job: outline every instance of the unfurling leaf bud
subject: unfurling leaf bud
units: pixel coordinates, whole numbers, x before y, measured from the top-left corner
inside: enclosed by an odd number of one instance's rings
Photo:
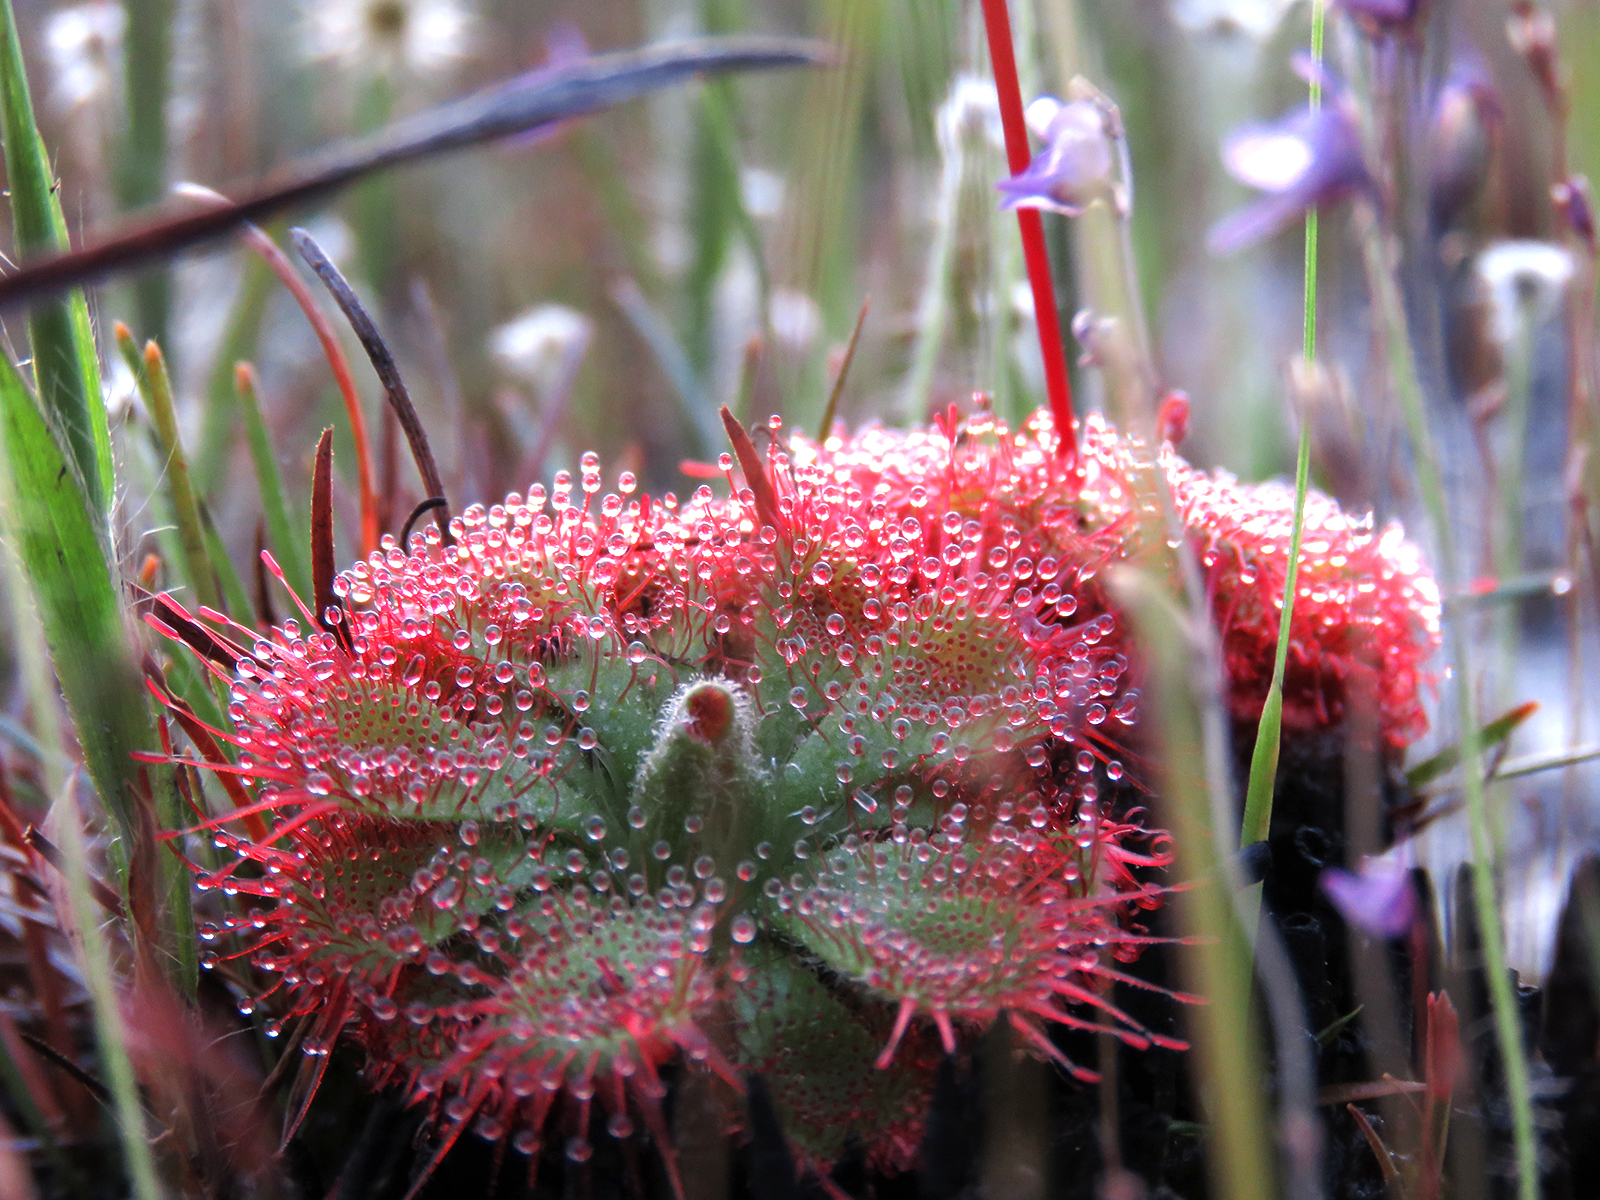
[[[764,777],[753,750],[749,700],[734,686],[723,680],[703,679],[680,688],[665,705],[654,744],[641,763],[633,791],[633,802],[646,816],[645,834],[670,840],[682,838],[686,832],[695,838],[702,849],[720,862],[743,847]]]

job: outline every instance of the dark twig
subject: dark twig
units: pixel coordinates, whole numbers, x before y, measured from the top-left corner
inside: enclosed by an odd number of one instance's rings
[[[113,1100],[106,1086],[62,1052],[42,1039],[19,1029],[19,1036],[39,1056],[59,1068],[84,1087],[98,1101],[109,1108],[113,1106]]]
[[[742,36],[681,41],[585,59],[521,75],[497,86],[398,121],[366,138],[340,143],[257,184],[231,189],[242,197],[232,205],[201,211],[163,206],[106,237],[75,250],[32,259],[0,281],[0,308],[94,281],[110,273],[164,260],[183,250],[224,235],[249,222],[260,223],[293,206],[321,198],[373,172],[440,153],[485,143],[598,111],[698,74],[830,63],[832,54],[822,43],[800,39]]]
[[[314,468],[310,528],[310,550],[313,584],[313,615],[319,626],[336,637],[349,651],[350,647],[344,623],[331,623],[326,616],[329,608],[339,605],[333,586],[336,570],[332,504],[332,427],[324,430],[317,445]]]
[[[65,875],[65,866],[61,851],[35,827],[30,825],[25,832],[26,844],[59,872]],[[98,878],[91,876],[88,881],[91,894],[97,903],[109,913],[120,918],[124,911],[121,899],[114,890]]]
[[[841,396],[855,356],[870,304],[870,296],[864,298],[852,333],[848,343],[824,412],[819,431],[819,441],[827,441]]]
[[[402,531],[400,542],[402,547],[408,545],[413,526],[422,515],[430,510],[439,509],[447,509],[447,500],[441,496],[435,496],[424,500],[416,506],[406,521]]]
[[[290,236],[302,256],[325,285],[352,326],[385,390],[386,396],[407,438],[416,465],[430,496],[444,498],[443,484],[425,432],[391,352],[376,326],[348,283],[309,233],[299,228],[290,229]],[[448,502],[435,509],[435,518],[446,546],[455,540],[449,530]]]

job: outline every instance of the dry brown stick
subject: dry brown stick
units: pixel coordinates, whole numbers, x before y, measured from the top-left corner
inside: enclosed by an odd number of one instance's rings
[[[361,343],[385,391],[386,397],[405,435],[425,487],[431,497],[445,497],[443,485],[428,439],[388,345],[347,281],[307,231],[295,228],[290,230],[290,236],[302,256],[321,280],[342,310]],[[447,503],[435,509],[435,518],[445,544],[453,544],[454,538],[449,529],[449,512]]]

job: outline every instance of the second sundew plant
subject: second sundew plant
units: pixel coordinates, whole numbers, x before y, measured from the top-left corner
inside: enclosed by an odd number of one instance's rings
[[[913,432],[873,429],[820,444],[766,425],[764,451],[729,419],[731,496],[648,497],[626,472],[609,489],[594,455],[570,474],[395,542],[337,576],[332,606],[262,636],[167,606],[155,623],[200,650],[229,691],[229,725],[195,739],[242,808],[206,824],[231,861],[197,871],[200,889],[226,899],[202,930],[206,965],[240,958],[256,971],[269,1034],[303,1023],[300,1123],[335,1044],[356,1043],[373,1086],[397,1086],[432,1118],[440,1156],[467,1130],[534,1157],[553,1138],[579,1163],[589,1157],[592,1106],[617,1139],[647,1128],[678,1179],[662,1109],[664,1070],[684,1065],[714,1077],[729,1133],[743,1125],[745,1080],[759,1075],[799,1164],[821,1175],[854,1143],[885,1173],[913,1165],[939,1061],[1004,1020],[1028,1048],[1087,1081],[1095,1074],[1057,1048],[1052,1029],[1110,1030],[1130,1047],[1181,1046],[1172,1019],[1152,1030],[1111,998],[1152,936],[1143,921],[1170,888],[1166,835],[1150,826],[1141,796],[1139,652],[1099,582],[1104,570],[1139,556],[1149,471],[1163,470],[1204,565],[1229,665],[1229,701],[1243,720],[1258,716],[1271,667],[1293,492],[1204,475],[1091,419],[1069,459],[1047,414],[1014,432],[983,413]],[[1303,570],[1313,601],[1298,608],[1284,712],[1291,729],[1336,726],[1353,677],[1378,676],[1383,737],[1398,747],[1421,731],[1420,666],[1437,643],[1437,592],[1396,530],[1381,535],[1313,496]]]

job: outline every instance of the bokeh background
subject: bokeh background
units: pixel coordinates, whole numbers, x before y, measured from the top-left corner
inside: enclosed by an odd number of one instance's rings
[[[716,404],[814,425],[862,302],[871,304],[840,412],[849,420],[911,420],[982,390],[1012,415],[1031,408],[1039,392],[1013,223],[997,216],[993,183],[1003,172],[977,7],[906,0],[578,4],[435,0],[329,0],[309,6],[237,0],[18,6],[71,221],[94,230],[186,179],[224,188],[400,115],[562,57],[702,31],[743,30],[813,34],[841,47],[840,67],[690,87],[528,141],[398,171],[306,219],[382,314],[462,500],[491,498],[594,447],[610,462],[635,462],[655,487],[677,486],[680,460],[713,457]],[[1163,380],[1188,392],[1195,408],[1187,454],[1255,478],[1284,470],[1297,415],[1287,409],[1284,365],[1299,346],[1300,237],[1294,228],[1226,257],[1207,252],[1206,230],[1249,194],[1225,173],[1218,149],[1228,130],[1304,102],[1289,57],[1308,37],[1308,4],[1267,0],[1046,0],[1016,6],[1025,90],[1059,91],[1083,73],[1123,108],[1137,187],[1133,229],[1142,298]],[[224,525],[249,521],[248,488],[228,489],[244,451],[218,414],[210,380],[224,335],[258,363],[285,461],[304,471],[319,421],[341,425],[319,353],[285,295],[247,296],[242,256],[227,252],[185,258],[169,281],[103,291],[100,311],[162,341],[179,372],[179,406],[200,437],[196,465]],[[1441,233],[1458,268],[1496,239],[1550,237],[1548,119],[1526,66],[1508,45],[1498,0],[1457,0],[1450,18],[1458,51],[1493,93],[1494,129],[1477,112],[1455,118],[1460,178]],[[1324,243],[1325,347],[1354,402],[1364,391],[1370,335],[1350,232],[1336,211]],[[1100,246],[1112,232],[1103,214],[1051,221],[1066,320],[1082,306],[1117,315],[1130,301]],[[1574,102],[1571,145],[1579,169],[1599,151],[1600,18],[1593,3],[1558,5]],[[167,18],[164,144],[130,125],[130,71],[159,82],[142,26]],[[1083,404],[1103,404],[1095,375],[1078,378]]]

